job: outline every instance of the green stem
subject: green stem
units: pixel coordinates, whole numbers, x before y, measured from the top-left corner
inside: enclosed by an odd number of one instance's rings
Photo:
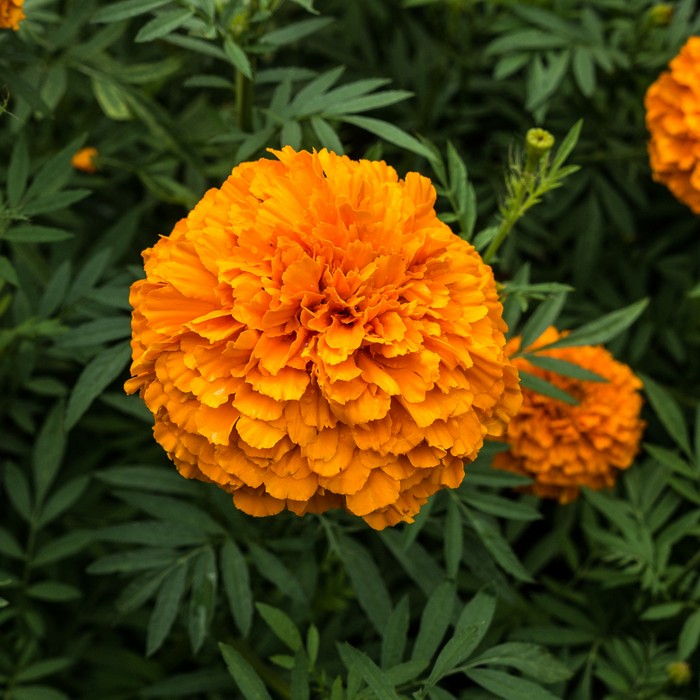
[[[253,128],[253,82],[240,71],[236,71],[236,97],[237,125],[242,131],[251,132]]]
[[[524,179],[530,175],[526,172],[518,181],[517,188],[515,192],[508,201],[505,215],[498,226],[498,230],[485,253],[482,257],[486,264],[490,263],[518,220],[524,213],[527,207],[524,206],[528,188]]]

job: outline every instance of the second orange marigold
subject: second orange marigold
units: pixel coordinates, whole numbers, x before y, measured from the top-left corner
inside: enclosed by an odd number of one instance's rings
[[[579,401],[578,405],[571,405],[523,387],[523,405],[519,413],[509,424],[506,437],[510,449],[496,455],[493,466],[532,477],[534,483],[529,489],[539,496],[558,499],[562,504],[574,500],[583,486],[597,490],[614,485],[618,471],[629,467],[637,453],[644,425],[639,416],[643,400],[639,393],[642,383],[625,364],[617,362],[603,346],[579,346],[540,351],[539,355],[566,361],[595,373],[608,381],[602,382],[573,379],[535,366],[521,356],[512,360],[518,369],[540,377],[570,394]],[[549,327],[528,350],[532,350],[554,342],[562,336],[554,327]],[[520,338],[515,338],[508,342],[507,351],[513,355],[520,350]]]

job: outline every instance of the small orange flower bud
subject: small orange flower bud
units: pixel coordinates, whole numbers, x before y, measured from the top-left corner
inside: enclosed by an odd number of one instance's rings
[[[76,152],[71,159],[71,165],[76,169],[88,173],[94,173],[97,169],[97,159],[99,155],[98,150],[93,147],[85,147]]]
[[[26,17],[22,10],[23,0],[0,0],[0,29],[9,29],[18,30],[20,22]]]

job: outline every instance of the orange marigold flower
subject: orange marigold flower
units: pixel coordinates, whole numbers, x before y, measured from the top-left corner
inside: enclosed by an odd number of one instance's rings
[[[435,191],[429,180],[413,172],[403,180],[384,162],[357,161],[326,151],[310,153],[285,147],[275,157],[238,165],[219,189],[211,189],[172,233],[144,252],[146,278],[131,286],[133,363],[126,391],[139,392],[155,417],[154,435],[184,476],[214,482],[232,494],[237,508],[256,516],[275,514],[286,508],[300,515],[341,507],[365,519],[375,529],[410,520],[433,492],[462,483],[465,461],[474,460],[486,435],[500,436],[521,402],[517,373],[505,354],[504,323],[492,273],[472,246],[453,234],[434,212]]]
[[[618,470],[629,468],[637,452],[644,425],[639,417],[642,401],[639,391],[642,384],[628,366],[618,361],[602,346],[579,346],[543,350],[538,355],[564,360],[596,373],[608,381],[602,382],[574,379],[535,366],[522,357],[513,358],[513,363],[518,369],[540,377],[570,394],[579,401],[578,405],[571,405],[523,387],[523,407],[508,426],[506,437],[510,449],[496,455],[493,466],[531,477],[535,483],[526,489],[542,497],[555,498],[564,504],[576,499],[582,486],[597,490],[614,485]],[[554,342],[564,335],[550,326],[529,349],[537,348]],[[520,350],[520,338],[512,338],[505,350],[510,356]]]
[[[25,15],[22,9],[25,0],[0,0],[0,29],[9,29],[18,30],[20,22],[25,19]]]
[[[649,88],[645,96],[646,122],[651,137],[648,144],[651,168],[655,180],[666,185],[677,198],[691,208],[694,213],[700,214],[700,37],[691,37],[669,65],[670,71],[664,72]]]
[[[88,173],[94,173],[97,169],[96,161],[99,154],[97,149],[93,147],[84,147],[79,150],[72,156],[71,165],[76,169]]]

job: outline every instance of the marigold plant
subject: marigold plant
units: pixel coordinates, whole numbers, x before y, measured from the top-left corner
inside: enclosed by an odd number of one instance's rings
[[[700,120],[697,115],[700,110],[700,37],[691,37],[669,65],[670,70],[665,72],[649,87],[645,98],[646,122],[650,135],[648,150],[654,179],[666,185],[673,194],[696,213],[700,213]]]
[[[298,514],[343,507],[377,529],[411,519],[430,495],[444,487],[457,487],[464,477],[464,462],[474,460],[486,436],[500,436],[521,402],[517,373],[505,355],[504,323],[492,273],[471,245],[457,237],[435,216],[435,190],[427,178],[410,172],[403,181],[385,162],[357,161],[326,151],[310,153],[286,147],[271,158],[239,165],[219,189],[211,189],[186,218],[144,254],[146,277],[131,287],[133,362],[127,392],[139,391],[155,418],[154,435],[184,476],[214,482],[233,494],[236,507],[255,516],[275,514],[286,508]]]
[[[575,406],[523,387],[523,407],[507,428],[508,450],[497,455],[494,461],[495,467],[520,473],[532,478],[534,483],[529,489],[539,496],[558,499],[562,504],[576,499],[582,486],[597,490],[614,485],[618,471],[629,467],[637,453],[644,425],[639,416],[642,402],[638,389],[643,385],[628,366],[618,361],[602,346],[580,346],[538,351],[538,355],[568,362],[593,372],[606,380],[600,382],[572,378],[537,367],[523,357],[513,357],[513,364],[520,370],[538,376],[565,391],[579,401]],[[554,342],[564,335],[550,326],[528,350],[534,350]],[[520,350],[520,337],[508,341],[507,352],[512,355]]]
[[[18,30],[20,22],[26,17],[22,9],[25,0],[0,0],[0,29],[7,29]]]

